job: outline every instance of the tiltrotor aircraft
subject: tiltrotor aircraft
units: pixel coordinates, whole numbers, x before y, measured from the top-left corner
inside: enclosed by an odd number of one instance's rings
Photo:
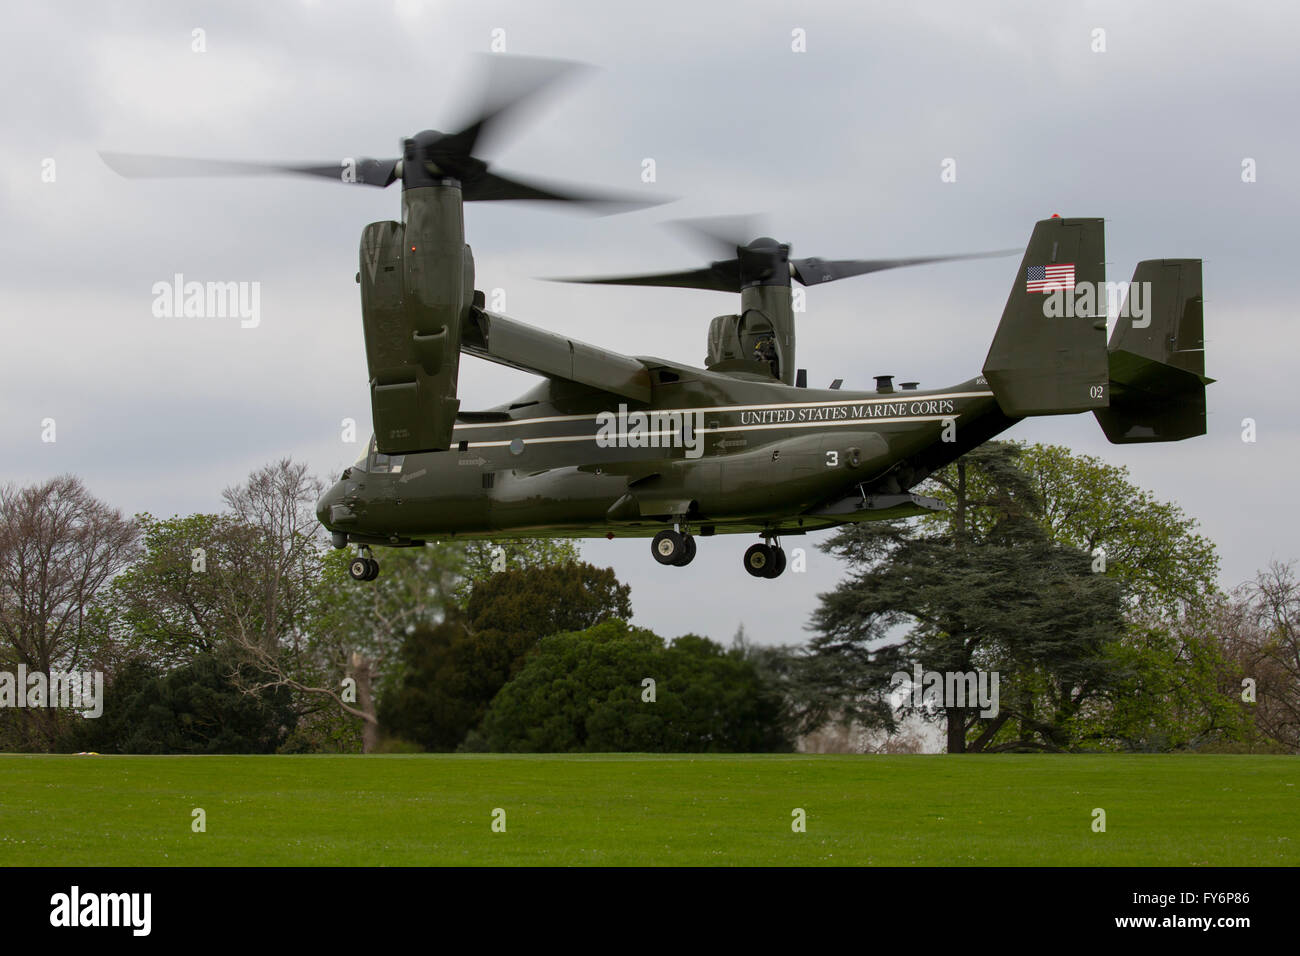
[[[501,116],[565,71],[564,64],[494,58],[494,94],[477,120],[451,135],[427,130],[404,141],[401,158],[289,167],[104,153],[107,164],[126,176],[298,173],[381,187],[401,180],[402,220],[371,223],[362,232],[358,276],[374,430],[368,453],[321,497],[316,511],[336,547],[358,546],[350,571],[357,580],[374,580],[379,570],[369,548],[420,546],[429,538],[646,536],[659,563],[684,567],[696,555],[696,536],[742,533],[762,539],[744,551],[744,567],[754,577],[776,578],[786,567],[781,538],[850,523],[919,515],[943,506],[912,491],[936,470],[1027,417],[1092,412],[1112,443],[1176,441],[1206,433],[1200,259],[1140,261],[1132,278],[1147,300],[1142,320],[1121,318],[1106,341],[1103,220],[1052,216],[1035,224],[981,371],[949,387],[927,390],[880,375],[872,392],[810,387],[796,363],[792,282],[811,285],[881,270],[967,256],[885,260],[791,259],[790,246],[712,222],[699,229],[720,251],[709,266],[677,273],[578,280],[633,285],[676,286],[740,294],[738,311],[711,320],[703,369],[659,358],[619,354],[488,311],[464,240],[463,202],[514,199],[617,204],[623,197],[532,184],[494,173],[474,152],[481,135]],[[461,410],[456,385],[461,352],[536,374],[542,379],[530,392],[492,409]]]

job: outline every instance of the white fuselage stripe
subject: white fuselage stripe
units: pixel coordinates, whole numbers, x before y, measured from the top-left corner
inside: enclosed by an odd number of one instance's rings
[[[839,427],[870,424],[921,422],[941,422],[960,418],[959,412],[945,415],[859,419],[833,421],[793,422],[715,427],[701,429],[695,434],[701,434],[794,428]],[[596,440],[597,434],[520,438],[525,445]],[[467,442],[467,449],[498,447],[506,447],[512,444],[513,440]],[[677,436],[677,432],[635,432],[638,438],[648,438],[652,436]],[[616,435],[604,435],[605,441],[629,437],[621,433]]]
[[[864,406],[938,400],[993,397],[993,391],[932,393],[895,392],[888,397],[867,399],[861,398],[815,402],[800,402],[748,405],[735,405],[688,408],[652,408],[644,411],[672,414],[716,413],[822,407]],[[525,425],[588,421],[596,421],[597,414],[527,418],[495,422],[457,423],[454,430],[511,427]],[[890,419],[898,421],[906,419]]]

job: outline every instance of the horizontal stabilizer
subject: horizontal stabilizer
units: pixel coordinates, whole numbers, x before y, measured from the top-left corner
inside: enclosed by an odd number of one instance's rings
[[[1204,375],[1203,309],[1201,260],[1168,259],[1140,261],[1135,272],[1110,341],[1109,363],[1110,406],[1093,412],[1111,443],[1175,441],[1206,434],[1205,386],[1213,381]]]

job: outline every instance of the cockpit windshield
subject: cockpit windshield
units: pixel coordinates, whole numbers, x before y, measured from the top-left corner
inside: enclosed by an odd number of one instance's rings
[[[376,441],[372,434],[367,451],[352,467],[353,470],[373,474],[401,473],[405,455],[390,456],[378,452]]]

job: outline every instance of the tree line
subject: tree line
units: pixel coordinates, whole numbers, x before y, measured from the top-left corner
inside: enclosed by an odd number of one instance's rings
[[[1044,751],[1300,750],[1300,589],[1292,565],[1275,562],[1230,594],[1218,589],[1218,556],[1190,517],[1133,485],[1125,471],[1059,447],[997,442],[980,447],[937,473],[922,491],[944,499],[948,510],[922,518],[844,527],[822,546],[848,562],[848,576],[820,598],[807,645],[756,647],[739,636],[728,647],[697,634],[666,638],[632,625],[631,591],[610,570],[586,564],[570,540],[445,541],[387,552],[383,577],[363,584],[347,576],[348,551],[332,550],[312,511],[323,484],[300,462],[276,461],[223,492],[220,512],[167,517],[126,516],[97,498],[73,475],[0,491],[0,750],[140,753],[457,751],[789,751],[808,735],[846,727],[892,739],[908,726],[934,724],[951,752]],[[25,672],[94,671],[104,674],[103,716],[88,720],[66,706],[16,706],[4,696],[21,667]],[[900,674],[996,673],[998,707],[909,694]]]
[[[1125,470],[1056,446],[993,442],[970,452],[933,476],[927,491],[945,501],[948,510],[918,520],[848,526],[824,545],[850,562],[851,574],[823,598],[813,620],[816,635],[795,661],[793,692],[805,731],[837,722],[893,734],[905,719],[935,722],[945,730],[947,752],[1120,750],[1125,751],[1226,750],[1300,752],[1300,590],[1293,565],[1272,562],[1251,581],[1227,594],[1218,587],[1219,565],[1213,545],[1182,510],[1132,485]],[[931,702],[900,691],[900,676],[919,667],[935,673],[989,672],[1001,677],[996,714],[960,701]]]
[[[384,576],[373,582],[354,582],[347,573],[348,552],[331,548],[312,511],[323,485],[300,463],[284,460],[263,468],[223,492],[223,511],[159,519],[147,513],[125,518],[70,476],[0,492],[0,672],[100,671],[106,680],[103,714],[90,720],[69,708],[0,706],[0,750],[147,753],[374,752],[388,750],[607,750],[711,751],[790,749],[782,707],[758,678],[754,648],[728,649],[693,634],[669,640],[631,625],[630,589],[607,570],[582,562],[570,541],[440,542],[386,553]]]

